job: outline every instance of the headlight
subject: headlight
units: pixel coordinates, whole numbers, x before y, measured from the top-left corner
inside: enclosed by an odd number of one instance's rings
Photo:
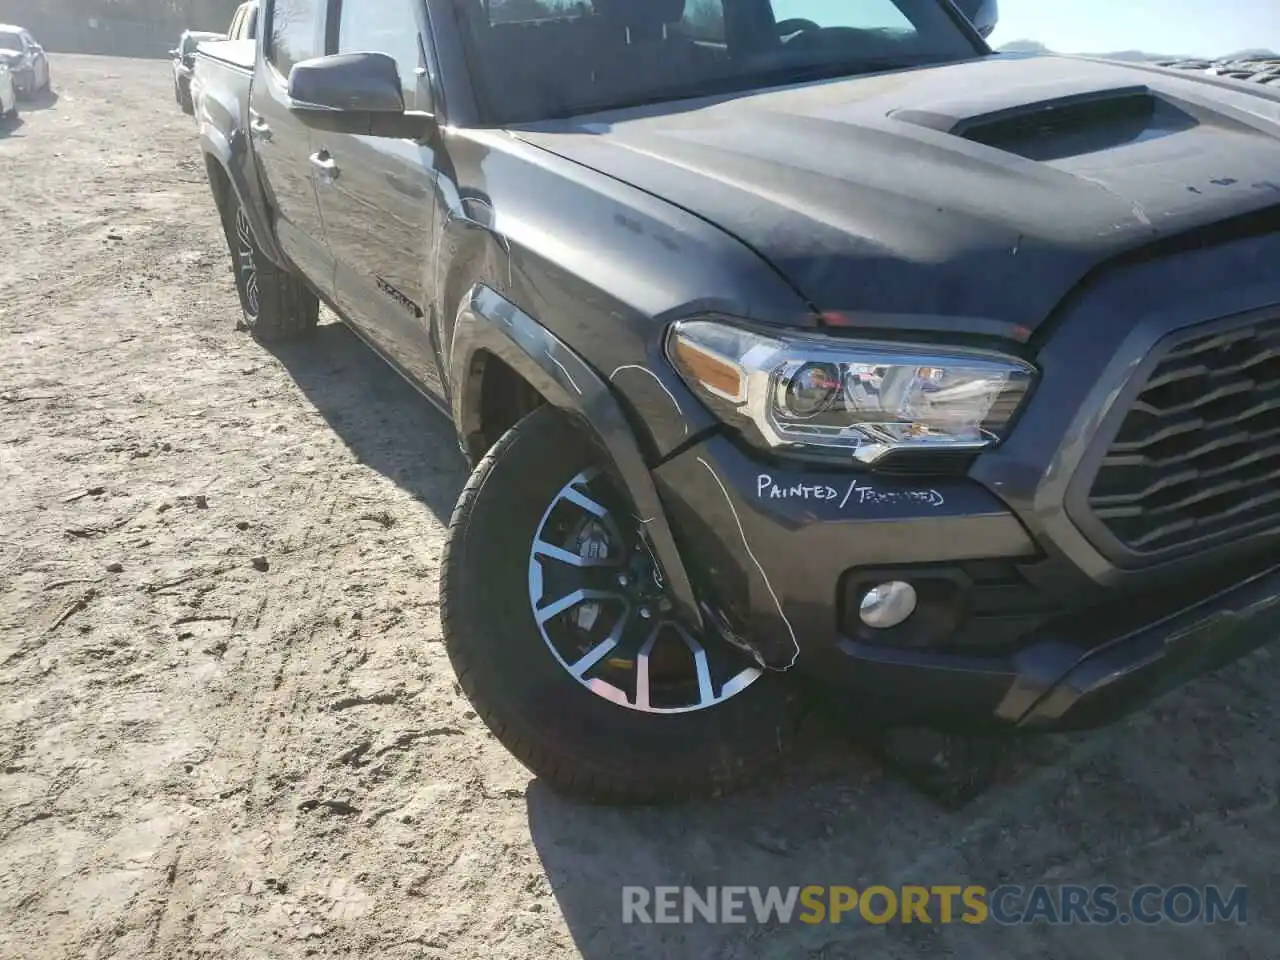
[[[765,335],[717,320],[697,319],[674,324],[667,343],[668,356],[684,380],[723,419],[766,448],[804,453],[847,454],[868,465],[896,452],[915,450],[977,450],[1000,442],[1036,377],[1036,368],[1016,358],[981,351],[854,340],[798,333],[794,336]]]

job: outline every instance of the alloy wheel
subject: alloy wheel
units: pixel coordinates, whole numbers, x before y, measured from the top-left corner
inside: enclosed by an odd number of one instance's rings
[[[529,601],[540,635],[555,658],[574,680],[595,694],[622,707],[648,713],[686,713],[711,708],[744,691],[763,674],[757,666],[748,663],[742,653],[717,639],[698,638],[671,617],[671,603],[666,599],[661,571],[632,515],[605,470],[589,470],[571,479],[555,496],[541,518],[529,555]]]
[[[255,244],[251,225],[242,207],[237,207],[235,218],[236,244],[236,264],[244,292],[246,318],[251,322],[256,321],[259,311],[259,297],[258,278],[255,260]]]

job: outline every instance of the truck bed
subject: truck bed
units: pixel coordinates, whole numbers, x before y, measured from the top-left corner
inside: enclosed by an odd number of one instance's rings
[[[248,101],[252,84],[256,46],[253,40],[201,42],[197,47],[191,85],[191,92],[197,124],[204,137],[212,137],[229,146],[236,141],[238,133],[246,129]],[[236,162],[246,164],[248,158],[240,157]]]
[[[238,40],[204,41],[197,45],[197,57],[202,56],[221,64],[235,68],[247,73],[252,73],[254,65],[256,41],[242,39]]]

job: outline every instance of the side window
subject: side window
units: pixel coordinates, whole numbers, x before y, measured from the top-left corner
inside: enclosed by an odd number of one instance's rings
[[[717,44],[726,44],[724,0],[689,0],[685,5],[684,16],[679,28],[683,35],[694,40]]]
[[[420,44],[420,29],[413,5],[421,0],[342,0],[336,49],[337,53],[375,52],[391,56],[397,62],[407,110],[415,110],[419,80],[416,70],[423,65]]]
[[[271,11],[268,59],[284,77],[288,77],[293,65],[300,61],[320,55],[317,40],[317,24],[318,0],[274,0]]]
[[[820,27],[848,27],[899,34],[912,35],[916,33],[914,25],[893,0],[860,0],[856,3],[816,3],[812,0],[772,0],[775,21],[779,23],[789,19],[798,18],[814,22]]]

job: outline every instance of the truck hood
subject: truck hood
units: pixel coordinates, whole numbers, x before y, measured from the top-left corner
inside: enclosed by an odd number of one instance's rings
[[[962,63],[604,113],[513,130],[515,136],[667,200],[717,225],[757,251],[820,311],[847,314],[910,314],[994,321],[1009,336],[1028,337],[1072,288],[1106,260],[1163,238],[1280,203],[1280,93],[1163,69],[1077,58],[996,56]]]

